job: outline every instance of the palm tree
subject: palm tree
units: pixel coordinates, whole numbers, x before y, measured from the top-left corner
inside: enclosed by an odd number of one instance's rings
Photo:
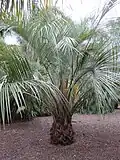
[[[37,71],[41,73],[42,81],[37,77],[37,81],[33,79],[31,84],[30,82],[28,91],[33,91],[33,96],[44,101],[44,105],[47,105],[51,112],[53,116],[53,123],[52,127],[50,131],[51,139],[51,144],[60,144],[64,145],[71,144],[74,140],[74,133],[71,122],[73,113],[79,108],[84,106],[84,105],[88,106],[93,103],[94,103],[100,113],[104,113],[105,109],[112,107],[112,100],[117,101],[118,97],[117,92],[119,89],[118,87],[120,75],[114,69],[115,65],[113,62],[114,56],[113,52],[117,52],[117,47],[112,47],[110,39],[105,36],[101,35],[99,31],[99,23],[101,19],[96,21],[96,25],[91,27],[87,21],[83,22],[79,25],[75,25],[74,22],[66,17],[57,10],[52,8],[50,9],[38,11],[39,15],[34,15],[27,23],[21,24],[16,24],[15,31],[23,37],[28,48],[27,49],[24,56],[33,55],[32,61],[37,63],[44,68],[44,74],[42,74],[41,69]],[[31,87],[34,83],[36,89],[31,89]],[[21,76],[21,79],[24,80],[24,76]],[[31,65],[31,62],[27,63]],[[1,106],[4,107],[3,103]],[[119,65],[116,66],[119,68]],[[16,61],[18,64],[20,63]],[[32,73],[32,77],[34,77]],[[19,70],[19,64],[18,67]]]
[[[73,113],[79,108],[85,105],[88,107],[89,105],[94,103],[100,113],[105,113],[105,111],[112,107],[112,100],[117,101],[118,97],[117,93],[119,89],[118,87],[120,75],[114,69],[115,65],[113,62],[114,57],[113,52],[117,52],[117,48],[112,46],[112,43],[106,35],[101,34],[100,29],[95,27],[96,29],[88,27],[88,24],[83,22],[79,25],[75,25],[73,22],[62,16],[58,13],[56,17],[56,10],[50,10],[46,11],[41,11],[40,16],[38,15],[30,20],[23,28],[18,28],[16,31],[28,42],[30,47],[34,50],[34,55],[35,59],[44,69],[45,75],[43,75],[46,81],[49,81],[55,86],[63,93],[62,97],[66,103],[57,102],[57,108],[52,107],[53,121],[52,127],[50,131],[51,137],[51,143],[56,144],[69,144],[73,142],[73,137],[74,133],[72,127],[71,121]],[[116,66],[119,68],[119,65]]]

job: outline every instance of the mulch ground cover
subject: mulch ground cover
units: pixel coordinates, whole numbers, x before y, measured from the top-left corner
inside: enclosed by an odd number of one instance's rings
[[[5,130],[1,129],[0,134],[0,160],[120,160],[120,112],[119,110],[111,114],[108,114],[104,116],[96,115],[81,115],[75,114],[73,117],[73,127],[76,133],[75,138],[76,142],[71,145],[67,146],[54,146],[49,143],[49,130],[51,126],[52,122],[52,117],[45,117],[35,118],[34,120],[27,122],[15,123],[9,126],[7,126]]]

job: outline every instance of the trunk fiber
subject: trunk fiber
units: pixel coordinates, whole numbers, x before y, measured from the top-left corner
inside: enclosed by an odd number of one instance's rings
[[[66,122],[62,120],[58,119],[54,119],[52,126],[51,130],[50,128],[50,132],[51,144],[59,145],[57,144],[64,145],[69,145],[73,143],[74,141],[74,132],[72,127],[71,120],[70,120]]]

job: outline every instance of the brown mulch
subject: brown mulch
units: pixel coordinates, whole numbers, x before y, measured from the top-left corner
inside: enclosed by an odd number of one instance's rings
[[[76,133],[75,137],[76,141],[75,143],[69,146],[56,146],[49,144],[49,130],[51,126],[52,121],[52,117],[45,117],[37,118],[32,121],[13,124],[11,126],[7,126],[5,130],[0,130],[0,160],[120,160],[120,111],[104,116],[96,115],[77,115],[77,114],[73,116],[73,127]]]

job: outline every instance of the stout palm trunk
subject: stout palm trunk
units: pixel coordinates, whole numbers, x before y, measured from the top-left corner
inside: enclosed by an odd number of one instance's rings
[[[65,113],[61,113],[58,109],[58,114],[54,113],[53,116],[53,122],[51,130],[50,128],[51,143],[54,144],[69,145],[73,143],[74,141],[74,132],[72,126],[72,115],[70,113],[70,107],[68,106],[63,106],[61,105],[59,106],[63,108],[63,112]],[[68,80],[62,80],[61,79],[59,88],[62,93],[67,100],[67,92]],[[64,105],[66,105],[65,103]]]
[[[74,132],[73,130],[71,121],[72,117],[70,117],[72,116],[68,117],[65,119],[62,117],[53,117],[53,122],[51,130],[50,128],[51,143],[57,145],[59,144],[64,145],[69,145],[73,143],[74,141]]]

